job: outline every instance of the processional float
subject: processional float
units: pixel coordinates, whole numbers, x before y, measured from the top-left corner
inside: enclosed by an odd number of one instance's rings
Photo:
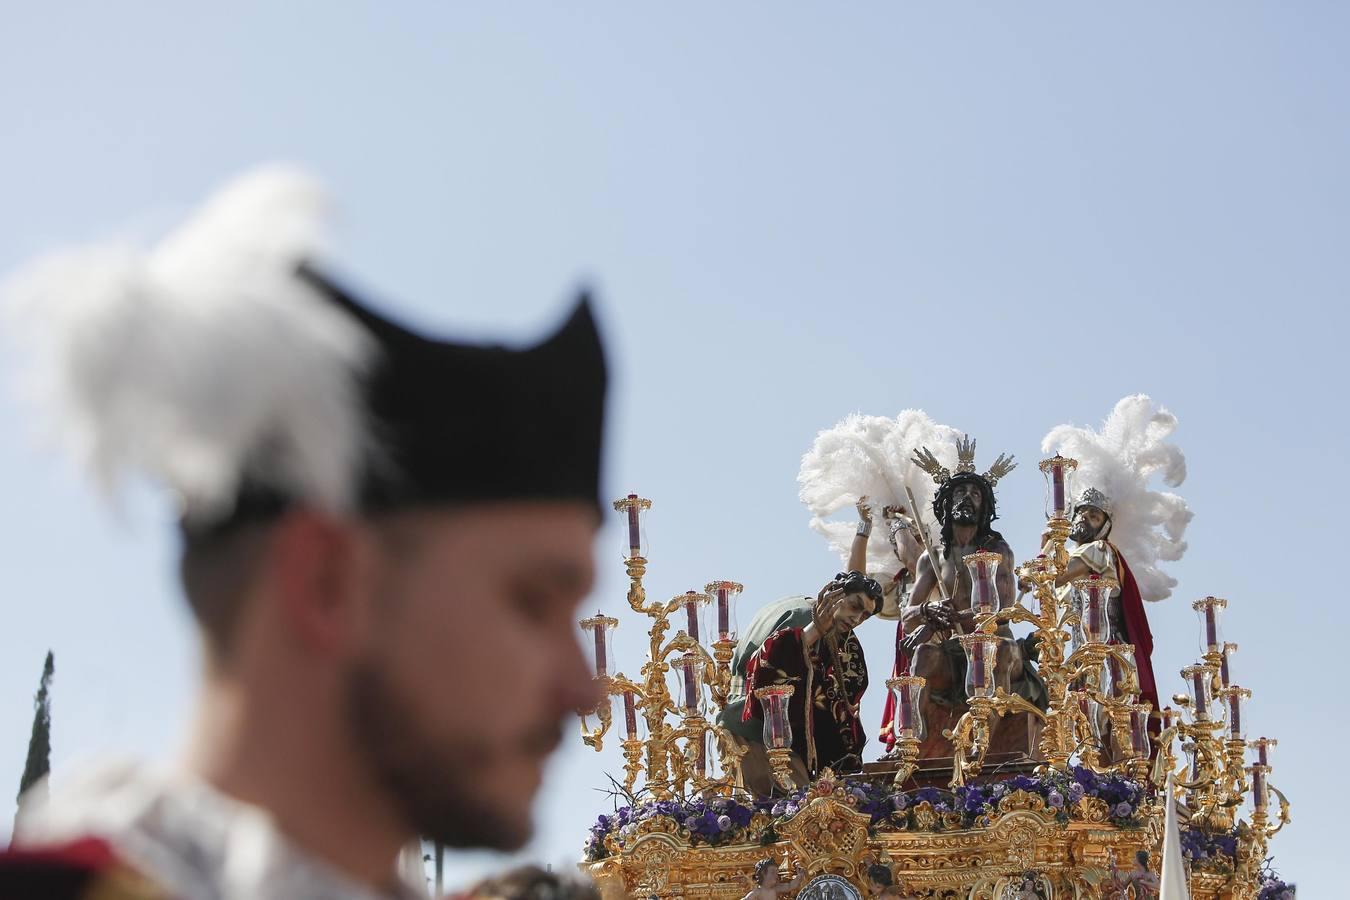
[[[1183,835],[1191,896],[1197,900],[1253,898],[1275,881],[1266,866],[1270,838],[1289,822],[1289,802],[1270,782],[1273,739],[1247,735],[1245,710],[1253,691],[1232,681],[1233,643],[1222,640],[1220,624],[1228,601],[1211,596],[1194,601],[1202,637],[1202,657],[1179,671],[1186,689],[1161,711],[1140,700],[1132,646],[1108,643],[1112,577],[1093,574],[1057,591],[1057,577],[1067,569],[1074,459],[1058,455],[1039,463],[1046,482],[1046,543],[1041,554],[1017,567],[1023,593],[1006,605],[997,588],[998,553],[976,552],[963,560],[970,577],[974,629],[959,638],[966,657],[968,709],[946,734],[955,750],[939,784],[915,781],[924,722],[920,711],[924,678],[905,674],[886,681],[894,703],[895,748],[882,763],[843,777],[825,769],[809,784],[795,784],[791,770],[790,684],[761,689],[765,745],[781,794],[755,799],[739,786],[743,746],[715,721],[731,695],[738,583],[720,579],[662,602],[646,599],[645,516],[652,502],[633,493],[613,503],[624,520],[628,607],[650,620],[648,652],[635,680],[615,669],[613,635],[619,619],[597,613],[580,623],[594,649],[596,677],[606,699],[581,714],[582,740],[598,752],[614,726],[615,700],[623,710],[624,806],[600,816],[588,839],[583,867],[609,897],[742,897],[754,862],[769,856],[784,869],[861,887],[869,865],[884,864],[911,895],[959,898],[1148,897],[1155,888],[1137,857],[1146,850],[1155,873],[1162,855],[1165,786],[1173,778],[1186,825]],[[1044,711],[1005,690],[994,677],[1001,625],[1029,625],[1039,640],[1038,670],[1050,697]],[[986,769],[991,732],[1000,718],[1027,715],[1038,725],[1037,750],[1018,774]],[[813,879],[796,896],[810,899]]]

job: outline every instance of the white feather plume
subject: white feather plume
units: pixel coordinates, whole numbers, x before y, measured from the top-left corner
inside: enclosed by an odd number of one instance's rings
[[[148,250],[124,243],[78,247],[42,258],[10,279],[3,292],[33,356],[31,385],[41,413],[106,489],[113,490],[131,473],[145,474],[174,490],[192,516],[226,515],[241,480],[248,475],[330,509],[342,510],[352,503],[358,468],[369,448],[359,380],[376,353],[374,338],[349,315],[296,276],[297,265],[320,250],[328,206],[323,189],[309,173],[288,167],[267,165],[229,182],[181,225]]]
[[[923,410],[907,409],[894,418],[852,414],[833,427],[819,433],[802,461],[798,477],[801,499],[813,516],[809,525],[824,538],[846,564],[857,525],[851,511],[860,497],[866,496],[877,520],[868,544],[868,572],[874,576],[895,576],[902,564],[888,541],[888,524],[880,518],[884,506],[904,507],[911,516],[905,486],[913,492],[925,521],[932,530],[931,504],[937,487],[931,476],[913,463],[911,457],[921,446],[930,449],[943,465],[954,469],[957,460],[956,443],[962,432],[934,422]],[[906,529],[898,534],[901,557],[912,572],[921,549]],[[847,521],[834,521],[830,518],[845,509],[851,514]]]
[[[1167,487],[1178,487],[1187,476],[1183,452],[1168,440],[1178,424],[1175,416],[1142,394],[1121,399],[1098,431],[1064,424],[1051,430],[1041,443],[1044,453],[1056,452],[1079,461],[1072,485],[1075,495],[1092,486],[1109,496],[1112,506],[1111,541],[1119,548],[1135,576],[1144,601],[1159,601],[1169,597],[1178,582],[1159,568],[1159,563],[1180,560],[1187,547],[1183,535],[1193,515],[1184,499],[1174,493],[1149,489],[1149,481],[1158,475]]]

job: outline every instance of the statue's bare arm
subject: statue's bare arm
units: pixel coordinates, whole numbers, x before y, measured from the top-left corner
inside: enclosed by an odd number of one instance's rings
[[[921,554],[916,565],[917,576],[915,585],[909,599],[902,612],[902,624],[906,633],[913,633],[923,622],[922,605],[925,599],[935,587],[936,579],[927,552]]]

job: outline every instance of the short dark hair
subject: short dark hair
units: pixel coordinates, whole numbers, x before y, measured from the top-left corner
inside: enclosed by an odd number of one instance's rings
[[[767,858],[759,861],[754,865],[753,876],[756,885],[762,884],[764,876],[770,868],[777,868],[778,865],[775,859]]]
[[[867,877],[872,881],[876,883],[887,887],[892,886],[894,882],[893,875],[890,868],[886,865],[881,863],[870,864],[867,870]]]
[[[218,658],[229,651],[240,617],[243,595],[257,572],[257,563],[264,551],[264,545],[270,533],[270,523],[237,527],[227,534],[204,537],[185,537],[179,565],[180,580],[189,606],[205,637],[208,652]]]

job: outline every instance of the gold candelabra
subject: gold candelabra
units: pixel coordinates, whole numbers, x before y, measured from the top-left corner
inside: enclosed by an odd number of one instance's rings
[[[637,682],[612,671],[612,636],[619,620],[598,614],[579,622],[595,643],[596,679],[603,698],[594,710],[580,710],[582,742],[600,752],[613,723],[612,698],[622,698],[624,709],[624,789],[632,793],[640,775],[655,800],[684,797],[689,790],[697,794],[731,794],[740,783],[741,758],[745,752],[738,741],[721,726],[710,721],[706,713],[720,711],[730,699],[732,684],[730,664],[737,645],[734,623],[734,603],[743,586],[727,580],[709,582],[702,592],[692,590],[664,602],[648,602],[643,580],[648,567],[642,517],[652,502],[633,494],[614,502],[614,509],[623,515],[627,525],[625,567],[629,582],[627,600],[630,610],[650,618],[648,653]],[[699,610],[715,604],[716,613],[710,652],[700,641]],[[667,641],[672,618],[684,612],[686,625]],[[721,777],[711,777],[710,740],[721,768]],[[676,691],[672,691],[667,675],[678,672]],[[638,713],[646,725],[646,738],[639,736]],[[593,714],[599,723],[592,729],[586,719]]]

